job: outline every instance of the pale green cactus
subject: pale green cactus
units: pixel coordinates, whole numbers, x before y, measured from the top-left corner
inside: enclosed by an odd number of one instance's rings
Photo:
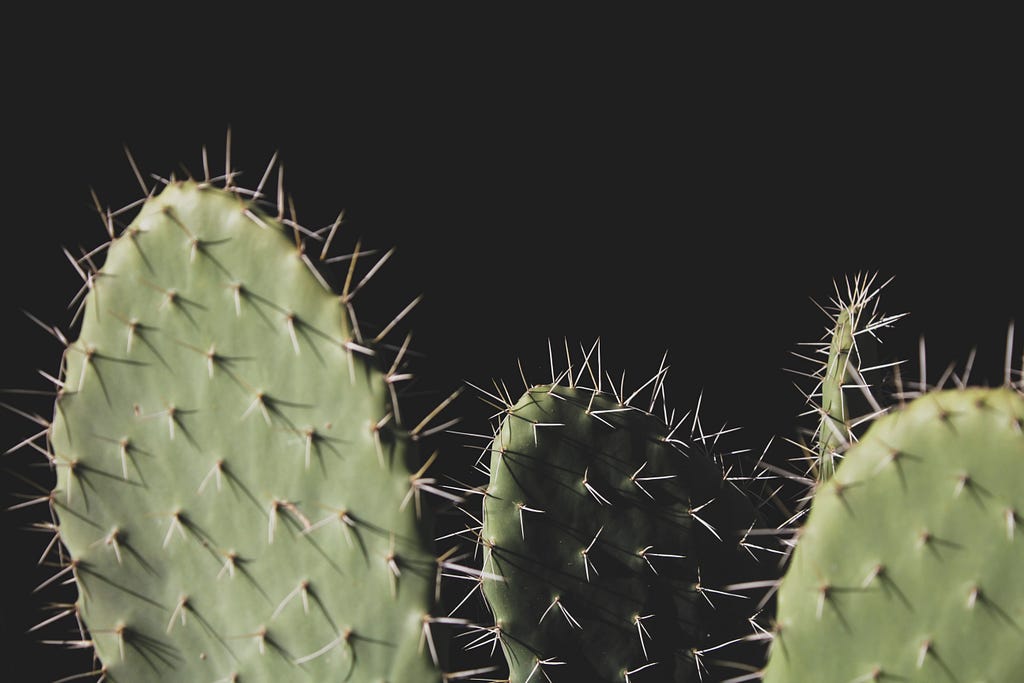
[[[1003,386],[994,388],[970,386],[973,351],[961,377],[949,367],[936,387],[928,386],[923,340],[921,347],[921,377],[905,393],[896,367],[896,404],[880,406],[862,379],[862,366],[849,360],[850,330],[857,328],[851,307],[840,307],[830,346],[820,424],[838,425],[830,442],[822,425],[817,455],[823,472],[829,469],[830,452],[841,451],[843,457],[832,475],[808,481],[810,509],[779,590],[777,612],[768,667],[749,676],[773,683],[796,681],[839,681],[859,683],[874,681],[1016,681],[1024,664],[1024,584],[1018,579],[1024,556],[1019,530],[1024,501],[1024,378],[1014,376],[1012,323],[1007,338]],[[874,409],[852,432],[839,387],[845,380],[858,385]],[[958,388],[942,389],[950,377]],[[836,371],[846,359],[847,373]]]
[[[408,378],[405,343],[388,359],[381,343],[410,308],[374,336],[358,329],[352,299],[385,259],[379,259],[359,281],[353,254],[341,292],[334,292],[304,249],[308,236],[329,243],[338,225],[314,234],[290,220],[265,213],[259,194],[234,188],[230,168],[225,188],[206,181],[172,179],[145,200],[130,224],[107,245],[102,267],[88,275],[79,336],[67,345],[58,381],[60,388],[46,450],[58,475],[50,500],[59,539],[70,555],[51,581],[74,579],[79,595],[73,609],[99,659],[97,674],[110,681],[156,680],[195,683],[304,680],[442,681],[444,624],[460,623],[435,609],[441,563],[434,555],[430,512],[419,497],[431,489],[420,442],[432,429],[426,420],[410,428],[398,408],[397,387]]]
[[[1020,528],[1024,499],[1024,397],[1007,387],[994,389],[970,388],[930,392],[875,422],[860,441],[850,449],[834,476],[819,489],[780,591],[775,636],[764,680],[773,683],[797,681],[971,681],[1008,682],[1017,680],[1024,665],[1024,584],[1020,573],[1024,563],[1024,542]]]

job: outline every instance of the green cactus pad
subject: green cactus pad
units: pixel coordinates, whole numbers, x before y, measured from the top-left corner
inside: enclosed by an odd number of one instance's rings
[[[820,487],[779,593],[777,628],[764,678],[765,682],[820,681],[847,683],[874,681],[988,683],[1018,681],[1024,668],[1024,534],[1020,528],[1024,504],[1024,399],[1012,389],[971,388],[930,392],[877,421],[848,453],[832,479]]]
[[[59,478],[51,501],[59,517],[59,536],[72,558],[60,575],[78,581],[77,611],[92,640],[107,680],[200,683],[269,681],[437,681],[441,678],[424,642],[434,601],[436,564],[427,527],[410,498],[412,473],[421,465],[415,437],[398,423],[390,389],[396,377],[374,354],[372,341],[361,339],[343,297],[331,292],[313,271],[291,229],[261,211],[247,195],[192,181],[173,181],[146,202],[124,233],[110,244],[103,267],[92,278],[79,337],[67,349],[50,443]]]
[[[836,467],[836,452],[850,442],[849,417],[842,390],[850,374],[850,353],[853,347],[853,330],[855,323],[851,315],[853,311],[849,308],[843,308],[837,316],[829,348],[829,353],[821,388],[821,403],[820,424],[818,430],[817,458],[818,478],[824,480],[831,477]]]
[[[730,651],[705,651],[748,634],[757,599],[724,589],[758,564],[742,545],[744,532],[754,525],[755,511],[750,501],[724,477],[722,466],[686,431],[612,393],[582,387],[550,384],[530,387],[516,403],[508,406],[490,448],[490,484],[485,494],[482,539],[485,576],[482,589],[496,621],[488,636],[501,644],[513,683],[528,681],[691,681],[732,670],[718,660],[730,660]]]
[[[822,341],[812,343],[825,358],[815,358],[796,354],[812,364],[811,372],[800,372],[818,379],[817,384],[805,397],[815,419],[815,426],[810,439],[812,446],[806,447],[810,468],[818,482],[831,478],[844,452],[858,437],[870,420],[882,412],[882,408],[870,391],[868,377],[872,372],[897,363],[868,367],[877,357],[877,332],[892,325],[903,315],[884,316],[878,313],[879,293],[891,280],[875,286],[877,275],[865,276],[859,275],[846,282],[845,294],[841,292],[837,282],[830,309],[824,309],[830,324]]]

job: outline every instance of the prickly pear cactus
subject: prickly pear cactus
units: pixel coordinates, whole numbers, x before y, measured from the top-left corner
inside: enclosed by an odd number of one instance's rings
[[[991,683],[1017,681],[1024,666],[1024,580],[1024,536],[1020,527],[1024,508],[1024,398],[1009,386],[996,389],[970,388],[929,392],[876,422],[848,452],[834,477],[820,487],[779,593],[777,627],[764,680],[773,683],[797,681],[987,681]]]
[[[736,653],[715,647],[748,636],[757,598],[726,589],[739,576],[764,575],[744,542],[757,517],[752,503],[724,475],[722,463],[710,457],[703,439],[651,410],[663,395],[664,371],[647,383],[655,399],[644,409],[636,394],[602,390],[599,373],[586,362],[548,384],[530,386],[518,401],[502,400],[503,416],[489,449],[490,482],[484,497],[481,543],[484,561],[483,591],[496,623],[478,638],[476,646],[502,646],[512,681],[693,681],[735,670],[728,663]],[[588,387],[573,381],[581,376],[594,380]]]
[[[439,681],[433,614],[436,566],[426,517],[421,521],[418,430],[404,427],[394,399],[394,386],[406,377],[400,359],[384,365],[351,317],[352,272],[341,295],[331,292],[304,252],[299,227],[266,214],[250,197],[230,187],[195,181],[173,181],[143,204],[135,219],[108,247],[103,268],[91,275],[78,339],[67,346],[50,439],[51,458],[59,473],[51,501],[70,560],[52,580],[75,579],[79,594],[75,608],[109,681]]]
[[[858,437],[868,423],[884,411],[869,389],[870,378],[879,371],[899,363],[871,365],[877,358],[877,336],[879,331],[892,325],[904,315],[883,315],[878,312],[879,294],[892,279],[876,285],[877,275],[856,275],[852,281],[847,278],[844,291],[835,283],[835,294],[828,309],[823,308],[830,321],[822,340],[811,343],[820,356],[795,355],[811,363],[811,372],[799,372],[818,381],[804,396],[816,421],[807,446],[808,473],[818,481],[824,481],[832,476],[844,452]]]

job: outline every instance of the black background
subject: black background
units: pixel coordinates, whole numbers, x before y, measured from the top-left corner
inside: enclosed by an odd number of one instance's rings
[[[603,344],[605,366],[627,370],[627,382],[646,379],[669,352],[669,400],[685,411],[703,390],[705,419],[739,425],[751,447],[796,433],[802,398],[783,368],[801,366],[789,353],[821,335],[827,321],[811,300],[827,302],[835,279],[867,271],[891,278],[881,309],[912,314],[885,338],[891,357],[916,357],[918,337],[926,338],[931,378],[978,347],[975,382],[1001,382],[1007,324],[1018,321],[1017,359],[1024,336],[1021,259],[1019,68],[1011,45],[994,33],[1000,17],[883,17],[858,25],[810,16],[813,30],[792,18],[627,16],[404,16],[377,24],[313,17],[280,23],[274,14],[213,25],[201,17],[157,30],[151,19],[130,27],[69,17],[58,35],[34,17],[8,23],[31,47],[4,49],[4,268],[0,268],[0,319],[4,320],[0,388],[46,388],[36,369],[56,372],[61,350],[22,310],[67,329],[67,303],[81,284],[60,250],[94,247],[106,237],[89,195],[90,187],[112,208],[141,194],[122,147],[126,144],[146,173],[201,173],[200,146],[207,145],[214,172],[222,171],[225,134],[230,126],[241,184],[255,185],[272,153],[279,151],[301,223],[319,228],[347,210],[339,245],[398,249],[374,285],[364,315],[388,317],[419,293],[425,298],[410,317],[422,383],[443,395],[463,382],[518,381],[516,358],[539,380],[547,363],[547,340]],[[25,630],[42,617],[47,596],[30,593],[53,569],[34,566],[47,538],[24,530],[43,510],[2,512],[1,661],[23,681],[52,680],[88,667],[83,657],[40,645]],[[18,452],[0,460],[0,506],[31,490],[21,477],[50,485],[32,453]],[[488,408],[468,394],[456,408],[467,431],[486,431]],[[2,449],[30,435],[34,426],[4,411]],[[2,400],[46,415],[48,403],[11,393]],[[454,452],[445,465],[457,473],[473,456]]]

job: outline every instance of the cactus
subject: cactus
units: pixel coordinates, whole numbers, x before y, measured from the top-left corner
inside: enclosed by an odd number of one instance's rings
[[[722,458],[709,450],[721,434],[695,436],[663,406],[665,366],[641,388],[650,392],[650,402],[639,399],[640,390],[627,395],[621,385],[605,391],[593,346],[575,369],[572,364],[549,383],[531,386],[514,402],[504,388],[489,394],[503,417],[488,448],[490,481],[484,494],[481,542],[483,559],[482,589],[496,621],[472,645],[503,648],[512,681],[694,681],[731,671],[729,651],[716,648],[727,641],[737,647],[749,633],[757,601],[726,586],[759,571],[747,532],[758,521],[755,506],[727,475]],[[741,479],[738,466],[729,474]]]
[[[877,357],[876,335],[878,331],[889,327],[906,314],[885,315],[878,312],[879,295],[893,278],[875,287],[877,274],[856,276],[845,281],[845,293],[835,282],[835,293],[829,309],[822,308],[830,320],[823,339],[809,344],[825,356],[824,362],[819,358],[796,354],[800,358],[811,363],[811,371],[797,373],[817,380],[815,386],[804,395],[815,421],[815,428],[810,436],[811,446],[803,446],[810,462],[808,472],[818,481],[825,481],[831,477],[846,448],[856,441],[861,428],[884,411],[868,388],[868,378],[872,372],[899,365],[892,363],[869,366]],[[850,405],[856,405],[866,414],[855,414]]]
[[[903,392],[896,362],[897,405],[881,405],[864,380],[861,358],[848,353],[857,325],[857,309],[839,299],[825,372],[819,374],[822,403],[813,410],[820,418],[818,449],[812,453],[826,475],[835,451],[843,456],[833,475],[808,480],[810,509],[779,590],[773,642],[767,667],[755,675],[767,681],[817,680],[842,681],[1009,681],[1024,663],[1018,645],[1024,631],[1024,587],[1016,577],[1024,555],[1016,530],[1024,500],[1024,400],[1014,383],[1012,367],[1013,326],[1008,334],[1003,388],[970,387],[973,351],[961,378],[949,366],[935,389],[927,386],[923,339],[921,345],[921,378],[913,392]],[[871,408],[867,416],[851,420],[841,387],[850,380]],[[858,281],[848,302],[876,300]],[[864,332],[896,319],[872,316]],[[942,389],[951,377],[958,389]]]
[[[815,418],[807,477],[719,450],[725,428],[706,434],[695,411],[678,419],[665,398],[666,363],[634,392],[604,373],[597,343],[559,373],[514,398],[502,382],[483,394],[500,412],[478,467],[490,478],[482,488],[482,515],[468,530],[482,556],[480,569],[460,566],[453,551],[434,555],[434,517],[422,494],[461,499],[426,473],[435,459],[424,442],[450,424],[430,426],[455,395],[417,422],[397,390],[407,379],[408,338],[393,347],[385,343],[416,302],[373,331],[356,319],[352,302],[391,253],[357,276],[365,251],[329,260],[326,255],[341,221],[312,232],[286,216],[283,190],[267,203],[262,188],[241,190],[228,161],[224,182],[167,179],[157,194],[131,164],[147,193],[133,221],[115,235],[116,212],[101,212],[110,235],[101,269],[92,263],[102,249],[69,258],[85,282],[73,323],[81,326],[74,342],[44,324],[64,345],[52,422],[13,408],[46,429],[18,444],[43,452],[56,472],[56,487],[22,505],[48,504],[54,538],[43,556],[58,566],[40,588],[73,583],[78,597],[38,625],[52,630],[64,618],[77,628],[56,642],[96,650],[96,670],[64,678],[225,682],[318,680],[439,682],[485,674],[489,666],[448,673],[447,626],[468,628],[467,650],[503,651],[510,683],[574,681],[881,681],[1008,681],[1024,664],[1024,586],[1013,571],[1024,564],[1019,528],[1024,512],[1024,400],[1007,364],[1005,387],[960,389],[927,391],[895,409],[874,399],[865,374],[894,364],[871,365],[873,335],[902,316],[880,316],[875,277],[856,276],[836,298],[808,400]],[[792,514],[766,485],[775,474],[803,487],[796,499],[811,510]],[[452,611],[441,610],[442,576],[471,580],[470,594]],[[306,249],[311,240],[323,242],[319,261],[349,260],[340,292]],[[472,594],[480,595],[494,622],[486,627],[453,616]],[[762,612],[773,612],[778,597],[774,632],[762,627]],[[793,554],[771,539],[794,532]],[[764,506],[769,501],[784,513],[777,522]]]
[[[1008,387],[931,391],[877,421],[848,453],[833,478],[819,489],[779,593],[777,626],[764,681],[1016,681],[1024,661],[1020,645],[1024,632],[1024,583],[1019,579],[1024,553],[1019,526],[1024,503],[1024,398]]]
[[[286,217],[280,192],[277,217],[264,212],[261,188],[249,193],[234,186],[230,164],[223,189],[206,180],[172,180],[145,200],[133,221],[116,237],[108,214],[111,237],[102,268],[86,273],[92,257],[76,261],[86,279],[79,337],[65,348],[54,417],[44,450],[57,472],[56,488],[45,498],[53,510],[61,564],[47,584],[73,578],[79,600],[62,614],[76,617],[88,632],[68,644],[94,646],[100,665],[94,673],[109,681],[151,680],[200,682],[312,680],[440,682],[444,653],[437,624],[458,622],[435,614],[440,563],[433,553],[429,512],[419,496],[434,489],[426,475],[421,440],[432,431],[426,420],[409,429],[398,406],[397,386],[410,377],[405,368],[408,339],[386,360],[384,339],[410,308],[373,336],[359,329],[352,299],[387,257],[380,259],[360,281],[355,279],[358,251],[352,256],[341,293],[334,293],[304,248],[310,237],[324,242],[323,258],[339,222],[315,234]]]

